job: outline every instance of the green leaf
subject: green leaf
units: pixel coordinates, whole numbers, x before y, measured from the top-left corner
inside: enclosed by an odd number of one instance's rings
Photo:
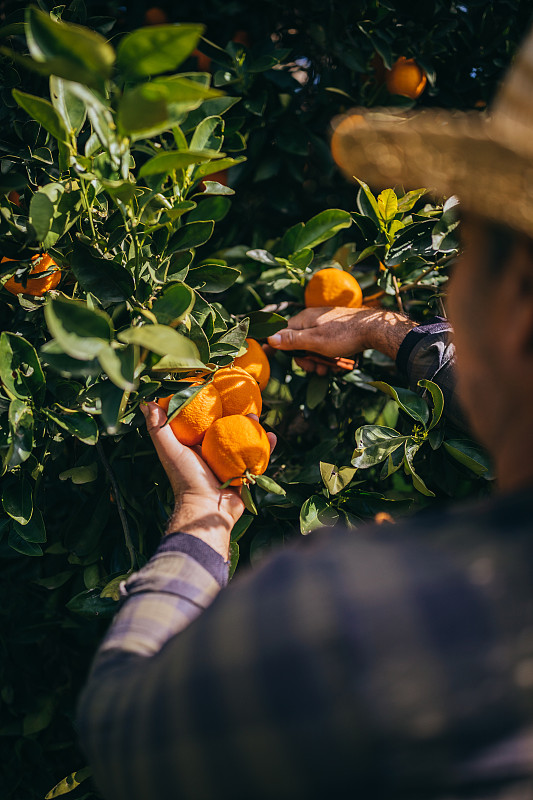
[[[181,362],[189,364],[193,368],[203,368],[204,364],[199,359],[198,351],[193,342],[166,325],[155,324],[128,328],[118,334],[119,340],[126,343],[139,345],[159,355],[173,357]]]
[[[8,471],[18,466],[28,459],[31,453],[33,446],[33,427],[34,423],[32,409],[22,401],[16,398],[11,401],[8,414],[10,443],[7,453],[4,458],[4,470]]]
[[[219,196],[208,197],[208,199],[200,201],[195,209],[188,214],[188,222],[197,221],[207,221],[212,220],[216,222],[222,220],[227,214],[231,207],[231,202],[227,197]]]
[[[168,420],[173,419],[181,409],[190,403],[202,388],[202,385],[193,385],[183,382],[185,383],[178,383],[175,391],[170,400],[167,412]]]
[[[64,778],[51,789],[45,796],[45,800],[53,800],[58,797],[67,794],[75,789],[84,781],[92,775],[92,771],[90,767],[84,767],[83,769],[73,772]]]
[[[89,445],[95,445],[98,439],[98,430],[96,422],[91,416],[81,411],[69,412],[66,408],[63,413],[59,414],[49,409],[44,409],[46,416],[60,427],[81,441]]]
[[[318,214],[308,221],[299,232],[292,252],[296,252],[308,248],[313,248],[336,235],[341,230],[350,227],[352,223],[352,218],[349,212],[339,209],[329,209]]]
[[[339,515],[335,508],[330,506],[326,498],[321,495],[313,495],[303,503],[300,513],[300,527],[302,535],[306,535],[315,530],[324,527],[332,527],[339,521]]]
[[[249,313],[248,318],[250,322],[249,327],[248,336],[255,339],[259,339],[266,338],[287,327],[287,320],[280,315],[273,313],[261,311]]]
[[[175,70],[195,49],[204,30],[204,26],[196,24],[173,24],[140,28],[124,36],[119,43],[117,50],[117,65],[128,78],[134,78],[145,77]]]
[[[13,524],[13,530],[22,538],[27,542],[36,543],[44,543],[46,540],[46,532],[43,517],[41,511],[36,508],[29,522],[22,524],[16,520]]]
[[[320,376],[315,374],[311,376],[308,382],[306,394],[306,405],[311,410],[317,407],[327,396],[329,388],[329,376]]]
[[[152,175],[169,175],[176,170],[185,168],[192,164],[196,164],[218,158],[218,153],[214,151],[200,151],[192,150],[174,151],[160,153],[150,159],[143,165],[139,171],[139,178],[143,178]]]
[[[208,241],[212,234],[214,227],[214,221],[205,221],[201,222],[192,222],[185,225],[172,236],[168,243],[167,252],[172,253],[197,247]]]
[[[405,261],[407,257],[415,255],[429,256],[433,254],[432,239],[432,232],[434,225],[434,220],[427,220],[422,222],[413,224],[406,226],[396,238],[393,244],[390,248],[385,261],[386,266],[395,266]]]
[[[241,498],[244,504],[246,509],[253,515],[257,515],[257,509],[252,497],[249,487],[245,483],[241,487]]]
[[[138,382],[135,376],[135,367],[138,360],[138,352],[133,345],[125,348],[117,346],[116,343],[108,344],[104,342],[98,352],[98,360],[102,368],[115,386],[125,391],[133,391],[137,388]]]
[[[207,98],[218,96],[219,92],[187,78],[179,77],[158,79],[125,90],[119,103],[118,112],[119,126],[124,133],[135,139],[154,136],[172,127],[173,123],[178,123],[184,113],[197,107]]]
[[[26,35],[29,51],[34,60],[45,65],[49,74],[97,88],[101,87],[103,81],[110,77],[115,59],[114,50],[101,35],[85,27],[53,20],[50,15],[30,6],[26,11]]]
[[[378,205],[375,197],[366,183],[355,177],[360,186],[357,198],[357,206],[362,216],[367,217],[380,228],[380,222]]]
[[[240,270],[230,267],[211,264],[206,264],[192,269],[188,272],[187,280],[188,284],[193,288],[210,293],[217,293],[222,292],[234,284],[241,274]]]
[[[354,467],[365,469],[373,466],[387,458],[393,451],[400,447],[407,441],[408,437],[401,435],[394,429],[383,426],[373,425],[364,425],[357,430],[355,435],[356,443],[356,449],[353,454],[351,462]]]
[[[43,249],[47,249],[55,245],[59,238],[64,235],[79,217],[82,209],[82,199],[80,191],[65,191],[65,187],[60,182],[53,182],[41,187],[34,194],[30,202],[30,221],[35,231],[37,239],[41,244]]]
[[[237,355],[240,350],[243,346],[248,335],[249,323],[248,318],[245,318],[236,325],[226,331],[218,338],[216,342],[211,343],[211,350],[214,355],[221,352],[232,355],[233,357]]]
[[[408,192],[398,199],[398,212],[405,213],[411,210],[419,199],[427,192],[427,189],[423,188],[422,189],[412,190]]]
[[[414,488],[425,496],[434,497],[435,493],[430,490],[420,476],[416,473],[413,462],[414,457],[421,445],[419,443],[415,443],[410,440],[405,443],[405,460],[406,468],[412,479]]]
[[[70,255],[70,264],[72,271],[80,285],[86,292],[91,292],[104,306],[128,300],[134,292],[134,280],[130,272],[114,260],[98,256],[82,245],[78,245]]]
[[[86,108],[84,103],[81,99],[72,89],[72,82],[55,76],[50,76],[50,93],[52,104],[58,113],[64,124],[64,125],[70,136],[74,136],[78,135],[82,128],[86,118]]]
[[[245,515],[243,514],[236,522],[233,527],[231,533],[231,541],[238,542],[246,532],[250,526],[253,520],[252,516]]]
[[[425,400],[415,393],[403,388],[395,388],[384,382],[380,381],[374,381],[369,384],[383,392],[395,400],[403,411],[411,417],[425,426],[428,421],[430,412],[427,404]]]
[[[417,385],[429,391],[432,397],[433,404],[431,424],[429,426],[428,430],[432,430],[437,425],[441,418],[444,407],[444,397],[441,389],[437,384],[427,379],[418,381]]]
[[[41,347],[40,353],[42,362],[51,367],[65,377],[95,377],[99,375],[101,371],[98,361],[95,359],[81,361],[65,354],[56,340],[50,340]]]
[[[491,473],[491,464],[487,454],[481,447],[470,440],[466,439],[449,439],[443,443],[445,449],[453,458],[479,476],[490,477]]]
[[[25,525],[30,521],[33,511],[33,502],[32,485],[23,472],[16,475],[8,475],[3,478],[2,485],[2,503],[4,510],[9,516],[20,524]]]
[[[265,475],[256,475],[255,480],[258,486],[259,486],[265,491],[276,495],[285,496],[286,492],[278,483],[271,478]]]
[[[87,618],[99,617],[103,618],[112,617],[116,611],[117,605],[116,601],[108,597],[101,598],[100,593],[100,589],[97,587],[79,593],[69,600],[66,606],[71,612],[75,613]]]
[[[191,312],[195,302],[195,295],[188,286],[180,282],[176,282],[164,288],[152,307],[152,311],[155,315],[159,323],[175,327]]]
[[[357,471],[355,467],[338,467],[333,464],[320,461],[320,473],[325,486],[332,495],[337,494],[349,485]]]
[[[10,399],[17,398],[21,401],[32,397],[36,403],[42,402],[45,390],[45,378],[36,352],[32,345],[19,334],[4,332],[0,335],[0,378]]]
[[[59,473],[59,480],[64,481],[70,479],[74,485],[81,485],[95,481],[98,473],[98,468],[96,462],[92,462],[85,466],[74,467],[63,471],[64,472]]]
[[[205,150],[219,152],[221,149],[223,140],[224,122],[220,116],[214,116],[203,119],[196,128],[192,137],[190,144],[190,149],[200,151]]]
[[[66,126],[56,110],[48,100],[13,89],[12,94],[17,104],[27,112],[31,118],[38,122],[59,141],[64,142],[68,142],[69,136]]]
[[[229,546],[229,571],[228,580],[231,580],[234,574],[239,560],[240,550],[237,541],[231,540]]]
[[[233,158],[223,158],[198,166],[194,172],[194,178],[195,180],[207,177],[210,174],[228,169],[245,161],[247,157],[241,156]],[[234,193],[232,189],[230,193]]]
[[[381,192],[377,199],[378,211],[379,217],[386,223],[391,222],[398,212],[398,202],[397,197],[393,189],[386,189]]]
[[[28,542],[24,539],[13,529],[9,532],[8,542],[9,546],[15,551],[27,556],[42,556],[43,552],[40,544]]]
[[[110,318],[102,311],[89,309],[83,302],[62,297],[48,298],[45,308],[45,318],[50,332],[67,355],[80,360],[88,360],[97,357],[103,343],[110,342],[114,330]]]

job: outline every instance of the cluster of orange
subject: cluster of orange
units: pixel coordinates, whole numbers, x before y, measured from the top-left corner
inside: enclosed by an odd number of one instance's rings
[[[270,454],[269,440],[264,429],[258,422],[246,415],[252,414],[259,416],[262,409],[261,391],[266,387],[270,376],[270,364],[260,344],[252,339],[247,339],[248,349],[244,355],[236,359],[233,366],[219,369],[210,382],[206,383],[194,397],[170,422],[170,427],[178,440],[188,446],[201,445],[203,458],[222,483],[231,479],[231,485],[243,484],[246,471],[255,475],[263,474],[268,465]],[[159,404],[167,413],[172,395],[158,400]],[[194,385],[201,381],[190,381]]]

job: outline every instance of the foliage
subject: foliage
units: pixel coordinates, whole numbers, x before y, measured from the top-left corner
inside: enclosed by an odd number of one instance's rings
[[[285,317],[302,307],[305,282],[315,270],[327,266],[349,269],[360,281],[367,301],[405,310],[421,321],[441,312],[448,266],[455,256],[453,198],[443,208],[419,192],[388,189],[376,197],[363,182],[356,191],[335,174],[327,143],[326,124],[349,103],[405,102],[386,97],[370,63],[377,51],[386,63],[398,54],[414,55],[427,71],[431,88],[419,102],[469,105],[479,89],[488,98],[519,33],[514,21],[489,30],[477,80],[460,83],[472,55],[470,28],[481,13],[481,4],[468,4],[470,15],[433,2],[437,25],[432,30],[421,11],[411,27],[399,4],[361,3],[360,22],[349,21],[332,2],[327,25],[318,3],[294,4],[290,12],[264,0],[250,27],[251,46],[230,41],[245,4],[223,5],[213,0],[205,8],[206,31],[185,3],[180,23],[124,32],[110,44],[111,19],[87,16],[82,1],[51,10],[32,8],[1,31],[2,40],[1,255],[16,260],[1,263],[0,280],[27,280],[32,255],[46,250],[62,269],[62,282],[45,299],[0,291],[0,453],[2,460],[0,538],[3,653],[0,669],[0,728],[6,748],[1,777],[2,797],[94,797],[83,759],[73,744],[74,704],[91,656],[116,605],[120,580],[150,557],[165,526],[173,498],[146,434],[138,406],[143,399],[173,394],[171,413],[193,396],[182,378],[210,374],[240,354],[246,335],[261,339],[285,325]],[[244,493],[248,510],[232,532],[232,572],[240,559],[255,565],[275,545],[341,519],[354,528],[383,510],[393,516],[445,499],[487,490],[490,468],[478,447],[444,422],[441,390],[427,381],[418,395],[406,389],[389,359],[368,350],[350,371],[308,378],[287,353],[271,354],[272,378],[264,394],[264,421],[280,438],[268,472]],[[196,47],[212,59],[208,73],[196,69]]]

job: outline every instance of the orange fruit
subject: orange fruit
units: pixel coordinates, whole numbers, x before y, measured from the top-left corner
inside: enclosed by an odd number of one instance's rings
[[[362,303],[362,290],[356,279],[348,272],[334,268],[326,268],[315,273],[307,284],[305,291],[305,307],[332,307],[336,306],[347,307],[360,307]]]
[[[242,368],[256,380],[259,386],[260,391],[263,391],[268,383],[270,376],[270,365],[267,357],[261,345],[255,339],[247,338],[248,349],[246,353],[235,359],[234,366]]]
[[[146,26],[164,24],[168,22],[168,17],[166,12],[162,8],[158,7],[152,7],[147,9],[145,13],[144,21]]]
[[[214,422],[205,434],[202,446],[202,457],[222,483],[234,477],[230,485],[239,485],[244,482],[243,477],[246,470],[255,475],[263,474],[268,466],[270,455],[270,444],[265,431],[257,421],[242,415],[229,415],[221,418]]]
[[[213,383],[220,395],[224,416],[239,414],[253,414],[260,415],[262,406],[261,393],[257,382],[247,371],[238,366],[219,369],[214,375]]]
[[[251,40],[248,31],[239,29],[235,32],[232,38],[233,42],[241,44],[247,48],[251,47]]]
[[[424,91],[427,81],[426,75],[422,68],[418,66],[414,59],[407,59],[404,57],[399,57],[391,69],[387,71],[386,80],[386,87],[391,94],[400,95],[413,99],[417,99]]]
[[[19,193],[15,190],[13,190],[9,192],[7,196],[9,201],[15,205],[19,207],[21,206],[20,197]]]
[[[216,420],[222,416],[222,402],[219,394],[212,382],[204,386],[195,396],[192,401],[182,408],[174,419],[170,421],[170,426],[177,439],[183,444],[189,446],[200,444],[207,430]],[[171,397],[160,398],[157,402],[167,414]]]
[[[32,261],[36,262],[32,268],[30,274],[27,279],[25,287],[21,282],[16,281],[14,277],[9,278],[4,285],[4,288],[12,294],[22,294],[34,296],[42,296],[48,291],[56,287],[60,281],[61,277],[61,272],[51,257],[46,254],[33,256]],[[31,277],[55,267],[56,268],[52,273],[41,278],[37,278]],[[16,260],[3,257],[1,262],[12,261]]]

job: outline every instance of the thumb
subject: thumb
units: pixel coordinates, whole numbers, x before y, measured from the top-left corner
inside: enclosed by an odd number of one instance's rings
[[[312,327],[301,330],[297,330],[292,328],[286,328],[279,331],[268,338],[268,342],[272,347],[283,350],[310,350],[314,349],[315,341],[315,331]]]
[[[185,446],[179,442],[172,431],[170,425],[165,425],[167,418],[165,411],[155,402],[149,402],[140,406],[142,412],[145,417],[147,429],[160,459],[164,466],[179,457]]]

